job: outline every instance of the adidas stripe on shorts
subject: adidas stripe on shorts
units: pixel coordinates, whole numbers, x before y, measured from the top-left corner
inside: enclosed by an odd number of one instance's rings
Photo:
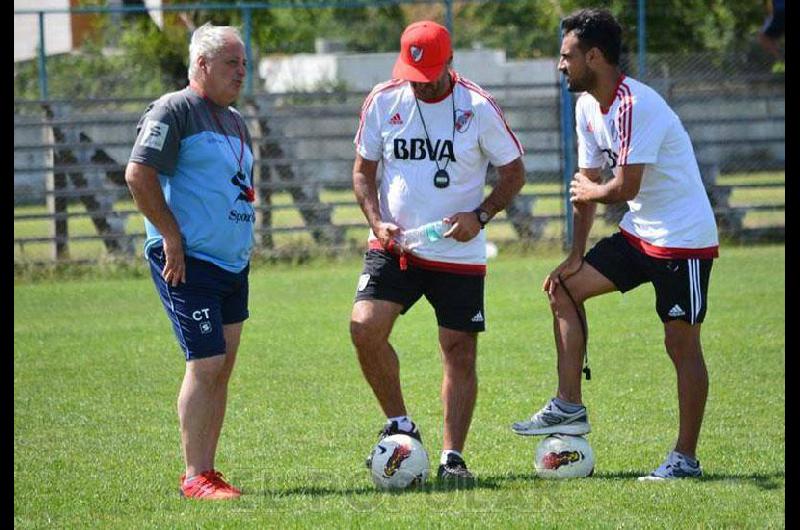
[[[656,310],[662,321],[683,320],[690,324],[703,323],[707,308],[707,293],[713,259],[672,259],[654,258],[643,253],[631,245],[620,232],[602,239],[585,255],[585,261],[611,281],[621,293],[627,292],[644,283],[652,283],[656,293]]]

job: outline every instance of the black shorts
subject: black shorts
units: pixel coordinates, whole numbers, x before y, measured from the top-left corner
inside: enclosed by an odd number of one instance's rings
[[[662,321],[683,320],[691,324],[703,322],[707,308],[707,293],[713,259],[664,259],[651,257],[643,253],[630,244],[621,233],[618,232],[601,240],[586,254],[585,261],[607,278],[623,293],[647,282],[653,283],[656,294],[656,310]]]
[[[459,274],[422,269],[409,264],[407,270],[401,270],[398,257],[384,251],[371,249],[365,254],[364,267],[358,283],[355,300],[384,300],[394,302],[403,306],[401,314],[407,312],[423,294],[434,309],[439,326],[454,330],[472,332],[481,332],[485,330],[484,293],[484,276]]]

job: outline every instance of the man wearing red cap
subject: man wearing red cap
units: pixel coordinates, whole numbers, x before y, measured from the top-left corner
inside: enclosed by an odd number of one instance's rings
[[[511,202],[524,183],[523,149],[493,98],[478,86],[452,70],[451,38],[445,27],[426,20],[410,25],[404,32],[392,80],[376,86],[364,102],[355,139],[356,154],[353,172],[354,192],[370,226],[369,248],[358,284],[351,320],[351,335],[363,372],[388,420],[379,437],[402,433],[421,439],[419,430],[407,413],[400,384],[398,358],[388,339],[397,317],[407,311],[423,294],[433,306],[437,319],[444,370],[441,394],[444,412],[443,449],[438,474],[439,480],[467,485],[473,481],[462,454],[477,395],[476,359],[478,333],[485,330],[484,285],[486,262],[484,225]],[[404,243],[403,232],[436,221],[445,222],[445,233],[413,246]],[[496,167],[499,178],[494,190],[484,199],[488,163]]]

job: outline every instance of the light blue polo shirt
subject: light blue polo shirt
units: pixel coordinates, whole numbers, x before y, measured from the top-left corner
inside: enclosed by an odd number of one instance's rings
[[[182,235],[185,255],[205,260],[231,272],[239,272],[247,266],[252,251],[255,214],[252,204],[253,193],[251,137],[242,116],[233,107],[221,107],[201,97],[188,87],[183,90],[167,94],[150,104],[142,116],[137,127],[137,138],[129,160],[155,168],[168,206],[176,219]],[[161,244],[162,236],[151,222],[145,218],[146,235],[145,256],[151,247]]]

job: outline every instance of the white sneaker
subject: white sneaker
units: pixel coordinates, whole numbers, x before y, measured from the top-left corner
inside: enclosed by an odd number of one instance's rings
[[[698,459],[693,465],[688,461],[684,455],[675,451],[671,451],[660,467],[648,475],[638,478],[639,481],[655,481],[671,479],[688,478],[696,478],[702,476],[702,469]]]
[[[552,399],[545,406],[528,420],[514,423],[511,428],[517,434],[525,436],[536,435],[559,434],[581,435],[588,434],[591,430],[588,422],[586,408],[582,407],[577,412],[568,413],[559,408]]]

